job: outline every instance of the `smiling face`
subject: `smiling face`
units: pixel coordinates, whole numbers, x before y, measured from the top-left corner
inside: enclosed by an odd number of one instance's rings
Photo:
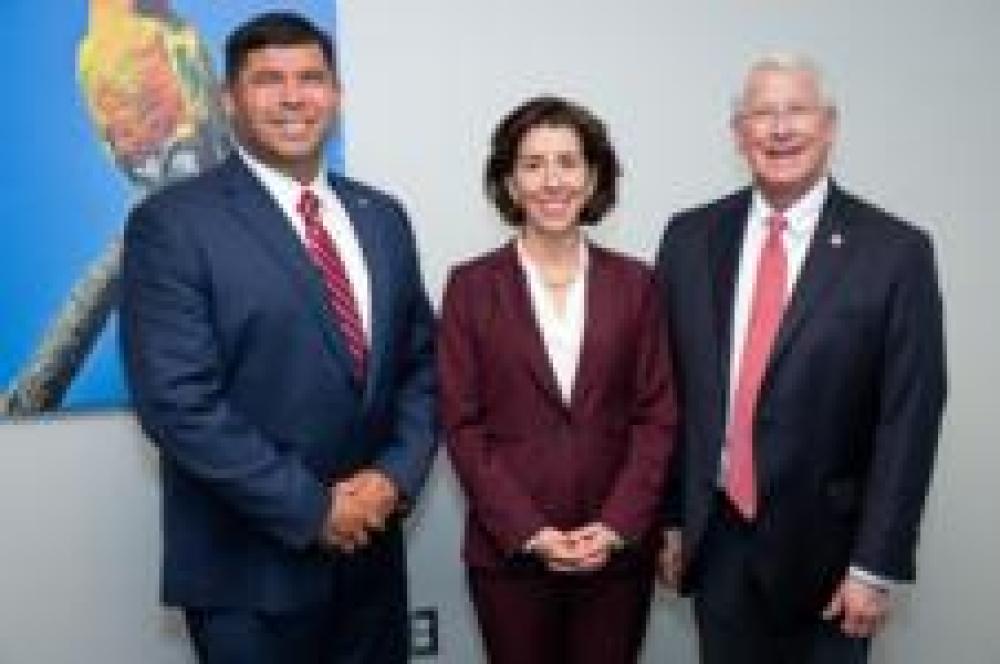
[[[321,160],[323,146],[338,110],[340,94],[334,74],[320,47],[315,44],[282,46],[266,46],[249,52],[235,80],[227,88],[224,100],[240,143],[257,158],[303,183],[310,182],[315,176]]]
[[[572,127],[539,125],[528,130],[519,143],[512,173],[507,182],[511,199],[522,209],[526,231],[549,235],[562,235],[573,231],[580,222],[581,213],[594,190],[595,180],[592,168],[587,164],[581,139]]]
[[[835,133],[835,111],[822,97],[816,73],[805,69],[758,69],[752,71],[747,81],[741,105],[733,121],[738,150],[746,158],[756,186],[775,209],[784,209],[804,195],[826,173],[829,154]]]

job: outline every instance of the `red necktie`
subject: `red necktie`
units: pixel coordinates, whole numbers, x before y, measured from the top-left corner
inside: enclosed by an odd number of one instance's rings
[[[355,376],[360,379],[364,376],[367,352],[367,347],[358,305],[344,265],[332,241],[321,220],[320,201],[314,192],[308,189],[303,189],[296,209],[304,221],[307,251],[322,275],[329,305],[335,315],[354,364]]]
[[[747,521],[756,518],[758,499],[753,456],[753,428],[755,408],[764,374],[787,298],[787,264],[781,234],[788,222],[778,213],[768,219],[768,234],[759,259],[745,343],[743,350],[727,439],[728,443],[725,489],[730,501]]]

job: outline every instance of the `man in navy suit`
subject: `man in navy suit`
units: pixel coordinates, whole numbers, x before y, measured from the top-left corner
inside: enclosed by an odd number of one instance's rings
[[[182,607],[200,660],[207,663],[404,662],[408,656],[406,577],[400,517],[424,482],[436,442],[433,314],[422,285],[414,240],[404,211],[395,200],[362,184],[323,171],[322,149],[338,111],[340,93],[331,38],[299,15],[271,12],[243,24],[228,38],[225,102],[238,144],[237,152],[216,169],[152,196],[135,211],[127,224],[122,321],[128,373],[141,426],[161,451],[164,543],[163,596],[167,604]]]
[[[800,56],[778,55],[761,59],[750,70],[732,120],[737,146],[752,173],[752,186],[710,204],[674,216],[665,232],[657,261],[667,309],[682,411],[678,469],[682,474],[667,502],[667,535],[660,562],[664,580],[694,594],[702,661],[708,664],[846,664],[866,662],[869,642],[886,618],[893,585],[912,580],[919,523],[929,484],[945,396],[942,309],[931,244],[925,233],[842,190],[828,175],[828,161],[836,126],[836,111],[813,64]]]

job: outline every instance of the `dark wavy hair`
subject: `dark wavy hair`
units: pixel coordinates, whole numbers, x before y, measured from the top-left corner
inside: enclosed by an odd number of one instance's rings
[[[324,59],[336,78],[337,66],[334,44],[330,36],[302,15],[292,12],[276,12],[261,13],[237,27],[228,37],[225,44],[225,73],[227,82],[234,83],[245,65],[249,53],[269,46],[289,46],[316,45],[321,49]]]
[[[493,132],[490,153],[485,163],[484,182],[486,196],[495,206],[508,224],[518,227],[524,223],[523,209],[512,199],[506,182],[513,174],[518,151],[525,134],[537,127],[567,127],[574,131],[581,140],[585,160],[596,176],[594,191],[581,212],[579,223],[583,225],[596,225],[617,202],[617,181],[621,174],[620,164],[603,123],[583,106],[558,96],[546,95],[533,98],[523,103],[503,118]]]

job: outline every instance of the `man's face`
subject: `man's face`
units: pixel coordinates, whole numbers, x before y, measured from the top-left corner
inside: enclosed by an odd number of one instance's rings
[[[317,44],[268,46],[250,52],[235,81],[229,84],[224,97],[227,111],[232,119],[234,129],[242,145],[261,161],[303,182],[311,181],[317,172],[324,144],[339,107],[340,93],[336,79]]]
[[[780,209],[788,206],[806,193],[826,172],[828,158],[835,132],[835,113],[821,97],[814,73],[804,70],[758,70],[751,73],[746,85],[742,107],[733,121],[738,150],[746,159],[755,183],[771,204]]]

